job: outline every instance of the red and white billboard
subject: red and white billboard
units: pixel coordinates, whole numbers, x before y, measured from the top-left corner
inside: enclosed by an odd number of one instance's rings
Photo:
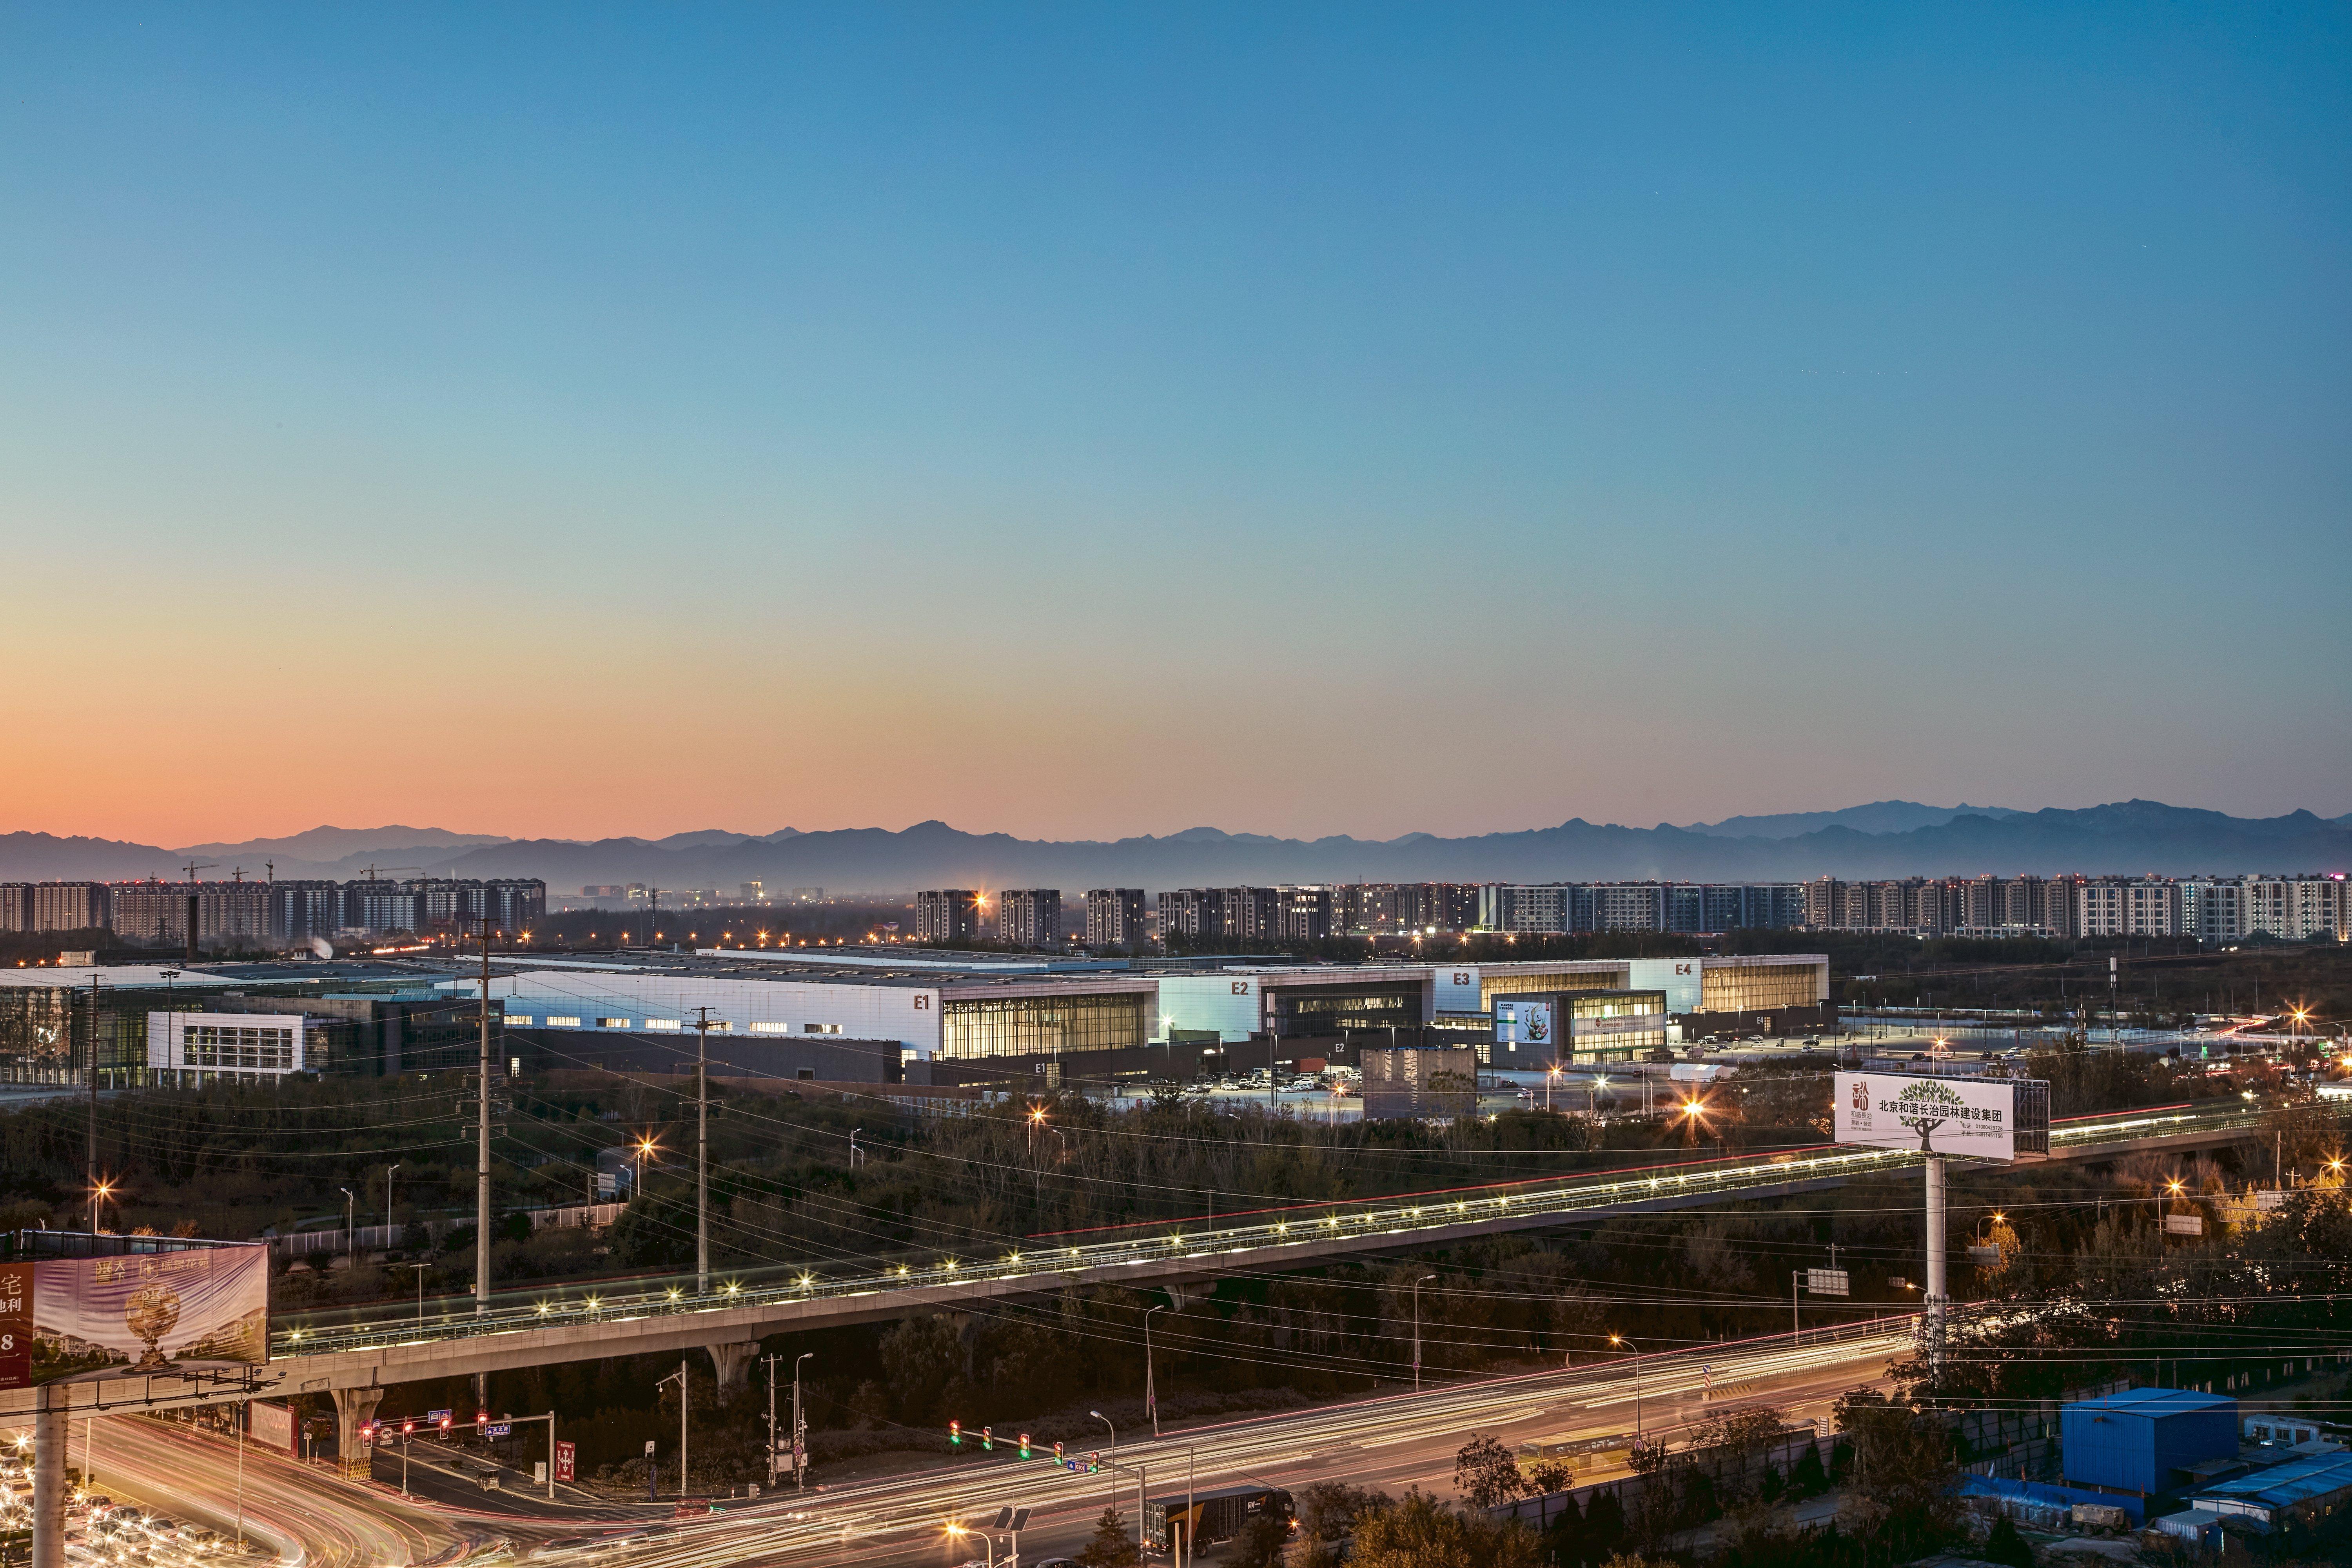
[[[0,1390],[68,1380],[154,1375],[262,1364],[268,1359],[268,1244],[209,1244],[92,1257],[41,1257],[0,1266]]]

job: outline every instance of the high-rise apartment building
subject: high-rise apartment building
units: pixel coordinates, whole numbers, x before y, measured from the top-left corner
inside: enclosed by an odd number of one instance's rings
[[[259,942],[270,935],[269,884],[259,882],[152,882],[116,884],[109,889],[110,917],[114,932],[125,941],[159,943],[187,941],[189,901],[194,900],[196,926],[194,939],[200,942]]]
[[[968,942],[977,939],[979,896],[975,889],[935,889],[918,892],[916,912],[916,936],[918,942]]]
[[[67,931],[104,929],[110,921],[109,889],[103,882],[0,883],[0,931],[17,932]]]
[[[1173,939],[1194,940],[1221,937],[1223,933],[1223,890],[1215,889],[1180,889],[1160,892],[1157,901],[1159,935],[1163,944]]]
[[[2166,937],[2183,934],[2181,886],[2177,881],[2151,876],[2144,879],[2088,879],[2076,888],[2077,933],[2087,938],[2147,936]]]
[[[1222,928],[1217,934],[1227,939],[1246,942],[1265,942],[1279,940],[1283,928],[1283,901],[1281,892],[1276,888],[1230,887],[1222,889]]]
[[[1148,942],[1145,916],[1147,900],[1144,889],[1095,889],[1087,892],[1086,942],[1090,948],[1140,951]]]
[[[1282,941],[1297,942],[1323,941],[1331,937],[1333,926],[1333,889],[1324,886],[1292,886],[1279,889],[1278,934]]]
[[[998,938],[1007,945],[1027,949],[1057,949],[1061,943],[1061,895],[1059,889],[1008,889],[1000,894],[998,905]]]

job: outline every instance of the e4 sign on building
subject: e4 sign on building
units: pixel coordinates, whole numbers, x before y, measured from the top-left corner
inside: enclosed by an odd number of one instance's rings
[[[2017,1157],[2017,1083],[2011,1081],[1839,1071],[1834,1078],[1834,1135],[1837,1142],[2011,1162]]]

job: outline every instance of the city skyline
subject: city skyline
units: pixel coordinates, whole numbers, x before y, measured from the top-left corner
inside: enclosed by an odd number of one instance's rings
[[[0,826],[183,842],[331,821],[445,820],[491,832],[592,837],[760,821],[820,827],[933,818],[1053,838],[1216,825],[1273,834],[1472,833],[1558,821],[1686,822],[1882,797],[2081,804],[2147,796],[2254,816],[2352,808],[2344,616],[2352,189],[2341,12],[1722,10],[1653,13],[705,7],[690,13],[517,6],[320,13],[139,6],[14,10],[0,73],[0,189],[16,219],[0,253],[0,509],[25,594],[0,631],[11,742]]]

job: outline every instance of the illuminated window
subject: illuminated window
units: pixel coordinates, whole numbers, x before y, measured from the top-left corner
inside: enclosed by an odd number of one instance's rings
[[[577,1016],[550,1016],[544,1020],[546,1026],[576,1028],[581,1026],[581,1018]]]
[[[187,1029],[184,1038],[184,1062],[187,1067],[231,1070],[292,1070],[294,1064],[294,1031],[290,1028],[243,1027],[205,1025]]]
[[[616,1029],[627,1029],[631,1021],[626,1017],[598,1017],[596,1026],[601,1028]]]
[[[1145,1045],[1149,1037],[1147,1016],[1151,997],[1141,992],[1096,995],[951,1000],[941,1005],[942,1057],[950,1058],[1046,1055],[1067,1051],[1133,1048]]]

